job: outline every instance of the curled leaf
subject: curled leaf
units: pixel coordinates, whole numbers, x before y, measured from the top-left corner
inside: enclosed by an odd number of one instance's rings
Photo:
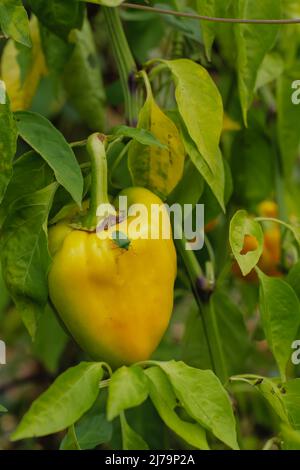
[[[230,244],[234,255],[244,276],[250,273],[252,269],[256,266],[263,252],[263,232],[259,223],[249,217],[248,216],[246,211],[240,209],[233,217],[230,224]]]

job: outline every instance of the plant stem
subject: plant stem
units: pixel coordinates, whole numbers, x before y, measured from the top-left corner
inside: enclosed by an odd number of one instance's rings
[[[139,74],[143,79],[146,91],[147,99],[152,98],[152,90],[148,75],[147,74],[145,70],[141,70]]]
[[[181,239],[175,240],[176,247],[182,258],[189,276],[193,281],[198,281],[201,279],[205,279],[203,272],[200,265],[199,264],[193,251],[189,250],[186,250],[186,240],[183,235]]]
[[[212,298],[207,302],[202,304],[202,311],[199,306],[200,311],[207,334],[209,341],[208,341],[210,353],[212,360],[213,369],[223,384],[228,380],[228,372],[226,363],[218,325],[215,311],[213,302]]]
[[[109,204],[107,181],[107,162],[104,141],[105,143],[105,138],[104,134],[94,133],[87,139],[87,148],[91,161],[91,176],[92,174],[90,203],[88,213],[84,219],[83,226],[88,229],[92,229],[96,227],[97,223],[97,209],[102,204]]]
[[[144,11],[148,11],[154,13],[169,15],[207,21],[211,22],[226,23],[258,24],[300,24],[300,18],[282,19],[256,19],[234,18],[227,18],[207,16],[194,13],[178,11],[173,10],[169,9],[136,4],[124,2],[120,7],[125,8],[135,9]]]
[[[109,385],[111,381],[111,379],[108,379],[101,381],[99,385],[99,389],[107,388]]]
[[[120,18],[118,10],[115,8],[103,7],[104,15],[110,38],[119,74],[124,97],[126,117],[130,125],[135,125],[137,118],[137,102],[134,89],[132,91],[133,85],[134,75],[136,72],[136,65],[130,50],[128,44]]]
[[[71,148],[78,147],[84,147],[86,144],[86,140],[80,140],[82,141],[78,141],[69,143],[69,144]]]
[[[194,252],[190,250],[186,250],[186,241],[184,237],[181,239],[175,241],[177,249],[181,256],[190,279],[192,291],[198,306],[203,325],[204,332],[206,339],[212,365],[214,371],[223,384],[228,378],[227,368],[225,362],[221,340],[216,317],[211,297],[213,286],[209,285],[202,271]]]

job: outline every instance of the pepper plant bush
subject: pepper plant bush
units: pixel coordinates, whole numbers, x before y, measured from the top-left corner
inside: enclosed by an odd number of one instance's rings
[[[65,1],[53,0],[2,0],[0,7],[0,258],[0,332],[1,348],[0,383],[0,447],[4,449],[215,449],[265,449],[300,450],[300,350],[299,171],[300,109],[299,24],[222,23],[122,6],[122,0]],[[104,202],[115,205],[120,192],[136,201],[188,205],[196,218],[196,204],[204,204],[204,247],[198,251],[186,250],[186,239],[140,243],[122,230],[122,218],[117,221],[115,234],[123,235],[97,245],[95,229],[98,222],[97,205]],[[152,0],[146,4],[180,13],[228,18],[277,20],[300,18],[298,0],[245,0],[227,1],[165,0],[157,6]],[[96,245],[101,248],[101,255],[92,252]],[[147,3],[140,0],[134,3],[142,7]]]

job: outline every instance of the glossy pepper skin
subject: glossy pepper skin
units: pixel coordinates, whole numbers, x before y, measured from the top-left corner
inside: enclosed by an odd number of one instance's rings
[[[144,239],[136,236],[130,228],[130,223],[135,217],[131,217],[106,230],[110,238],[100,239],[97,233],[74,229],[64,220],[49,230],[49,247],[53,260],[49,275],[49,290],[50,298],[65,325],[81,348],[94,360],[104,360],[114,367],[148,359],[156,348],[167,328],[173,308],[173,291],[177,265],[175,248],[172,238],[162,240],[160,232],[159,239]],[[153,204],[163,204],[159,198],[147,189],[133,187],[123,191],[120,195],[127,196],[128,207],[132,204],[143,204],[148,208]],[[126,235],[130,242],[128,247],[120,247],[113,238],[114,232],[121,232]],[[148,232],[154,222],[147,216],[142,219],[142,230]]]

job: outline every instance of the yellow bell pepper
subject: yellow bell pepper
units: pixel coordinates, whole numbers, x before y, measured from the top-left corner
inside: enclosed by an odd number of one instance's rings
[[[99,203],[107,202],[106,162],[104,146],[98,134],[93,134],[88,141],[88,147],[92,160],[92,189],[90,209],[81,229],[76,229],[66,220],[59,223],[49,230],[49,247],[53,260],[49,275],[49,289],[50,299],[67,328],[80,346],[95,360],[104,360],[114,367],[148,359],[156,348],[168,326],[173,306],[173,291],[177,265],[175,248],[172,238],[163,240],[159,229],[159,239],[142,238],[131,229],[131,223],[138,216],[130,216],[105,229],[105,237],[101,237],[95,230],[95,211]],[[163,204],[159,198],[147,189],[132,187],[121,192],[121,196],[127,196],[128,207],[135,203],[142,204],[149,209],[152,204]],[[141,219],[142,231],[149,234],[154,222],[150,215]],[[116,240],[116,234],[123,234],[127,243]]]

